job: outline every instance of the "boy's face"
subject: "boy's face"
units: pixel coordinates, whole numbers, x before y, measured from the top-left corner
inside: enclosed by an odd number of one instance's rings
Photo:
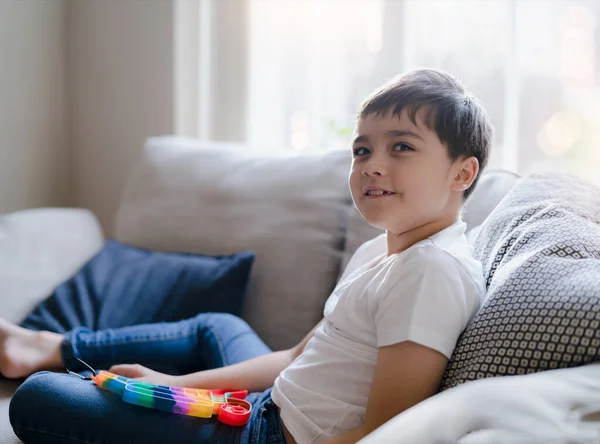
[[[381,116],[369,115],[358,121],[356,138],[353,144],[353,160],[349,180],[349,184],[354,202],[358,210],[370,225],[395,233],[403,233],[457,212],[462,204],[462,191],[453,188],[454,179],[459,171],[458,163],[450,160],[446,146],[442,144],[437,135],[426,126],[421,118],[421,110],[417,113],[415,126],[404,110],[399,117],[390,114]]]

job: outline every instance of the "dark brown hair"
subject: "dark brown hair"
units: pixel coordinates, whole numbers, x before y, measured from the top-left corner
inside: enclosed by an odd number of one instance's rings
[[[493,137],[493,129],[484,109],[477,99],[467,92],[461,82],[449,74],[436,69],[417,69],[395,78],[382,86],[365,99],[357,114],[358,119],[371,115],[386,115],[390,113],[398,117],[404,109],[412,122],[416,124],[416,115],[422,108],[424,124],[435,133],[443,144],[447,146],[449,158],[454,161],[462,157],[476,157],[479,162],[479,173],[469,189],[464,192],[464,200],[468,198],[475,188],[488,159]]]

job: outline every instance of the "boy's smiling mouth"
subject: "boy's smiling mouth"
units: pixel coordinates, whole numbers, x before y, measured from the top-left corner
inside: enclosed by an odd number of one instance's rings
[[[396,194],[397,193],[375,186],[368,186],[363,189],[363,192],[364,196],[372,198],[378,198],[391,196]]]

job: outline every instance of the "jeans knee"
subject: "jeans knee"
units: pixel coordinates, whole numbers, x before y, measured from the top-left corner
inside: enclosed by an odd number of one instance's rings
[[[194,318],[199,322],[200,326],[204,326],[217,329],[223,327],[229,329],[248,329],[250,328],[246,321],[235,315],[227,313],[201,313]]]
[[[31,405],[37,405],[41,402],[47,388],[49,379],[55,376],[53,372],[43,371],[32,375],[21,384],[11,398],[9,406],[9,419],[13,428],[17,428],[31,416]]]

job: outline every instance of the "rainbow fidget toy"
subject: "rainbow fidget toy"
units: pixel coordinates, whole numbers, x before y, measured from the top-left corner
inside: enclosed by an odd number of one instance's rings
[[[228,390],[208,390],[157,385],[141,382],[105,371],[101,371],[89,378],[98,386],[121,396],[124,401],[128,403],[183,415],[209,418],[213,415],[218,415],[218,420],[226,424],[236,426],[243,426],[249,421],[252,409],[252,405],[243,400],[247,395],[247,390],[232,391]]]

